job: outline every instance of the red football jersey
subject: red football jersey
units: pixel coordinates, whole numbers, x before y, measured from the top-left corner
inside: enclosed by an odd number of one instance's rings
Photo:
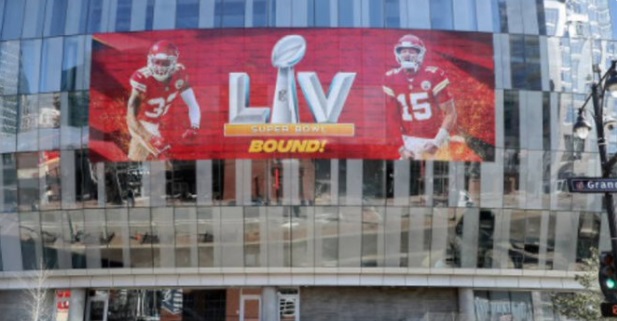
[[[168,80],[164,82],[160,82],[153,77],[152,73],[148,67],[144,67],[134,72],[130,79],[130,83],[133,89],[145,94],[145,98],[140,107],[137,119],[155,124],[159,123],[161,117],[167,113],[174,100],[185,90],[189,88],[188,81],[188,77],[182,64],[177,64],[175,69],[172,72]]]
[[[441,126],[445,113],[440,109],[439,104],[446,102],[452,98],[447,88],[449,81],[442,69],[432,66],[426,66],[415,74],[410,74],[400,68],[390,70],[386,74],[383,90],[391,99],[387,106],[388,112],[393,121],[400,123],[401,134],[408,136],[433,139]]]

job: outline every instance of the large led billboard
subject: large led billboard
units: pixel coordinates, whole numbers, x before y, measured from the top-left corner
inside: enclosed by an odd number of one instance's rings
[[[484,33],[418,30],[357,29],[216,29],[94,34],[90,96],[90,151],[97,160],[120,161],[138,161],[158,159],[193,160],[197,159],[266,158],[432,159],[458,161],[492,161],[494,156],[495,123],[494,73],[492,35]]]

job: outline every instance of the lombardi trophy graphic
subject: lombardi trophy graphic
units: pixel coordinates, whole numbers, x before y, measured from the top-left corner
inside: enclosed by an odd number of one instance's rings
[[[293,67],[301,61],[306,51],[306,41],[302,36],[296,35],[290,35],[284,37],[277,42],[272,51],[272,63],[274,67],[278,68],[278,72],[274,100],[272,107],[271,123],[299,123],[298,106],[298,98],[296,89],[294,69]]]

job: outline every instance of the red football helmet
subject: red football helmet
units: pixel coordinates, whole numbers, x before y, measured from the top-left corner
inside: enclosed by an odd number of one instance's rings
[[[396,44],[394,48],[394,53],[397,61],[403,69],[410,69],[417,72],[423,62],[426,52],[426,48],[422,40],[416,36],[409,34],[400,38]],[[413,56],[406,56],[401,54],[402,49],[406,48],[413,49],[417,51],[417,55]]]
[[[178,48],[172,43],[166,40],[162,40],[157,42],[150,48],[148,56],[148,67],[151,71],[155,79],[159,81],[163,81],[167,79],[175,69],[179,54]]]

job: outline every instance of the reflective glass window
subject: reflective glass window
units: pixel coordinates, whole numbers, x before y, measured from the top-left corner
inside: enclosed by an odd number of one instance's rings
[[[59,91],[61,86],[61,72],[58,67],[62,65],[63,51],[63,38],[48,38],[43,41],[42,50],[42,59],[40,73],[40,86],[39,88],[40,92],[46,92]]]
[[[199,267],[214,267],[215,265],[214,259],[216,242],[221,239],[215,240],[215,231],[220,231],[220,224],[215,224],[212,207],[199,207],[197,210],[197,235],[196,239],[197,243],[198,257]],[[220,252],[216,254],[220,256]]]
[[[245,0],[224,0],[222,4],[221,3],[222,11],[221,11],[222,22],[221,27],[243,27],[245,18]],[[215,13],[216,16],[216,10]]]
[[[177,0],[176,7],[176,29],[183,29],[196,28],[198,27],[199,13],[199,0]]]
[[[198,261],[197,242],[198,238],[197,211],[194,207],[175,207],[174,212],[175,238],[175,263],[176,267],[198,267]]]
[[[476,16],[476,0],[459,0],[457,1],[453,1],[453,12],[456,12],[453,17],[454,19],[454,30],[476,30],[477,21]]]
[[[266,248],[265,248],[268,244],[261,243],[269,237],[269,231],[265,230],[269,219],[266,216],[266,207],[246,207],[244,210],[244,265],[247,267],[254,267],[267,266],[268,264],[267,258],[262,254],[269,254]],[[263,225],[261,222],[267,223]],[[263,213],[261,216],[259,212]]]
[[[68,37],[64,38],[64,50],[61,51],[63,55],[62,58],[62,69],[61,84],[60,86],[61,90],[71,90],[86,89],[85,79],[86,77],[84,50],[84,43],[86,39],[84,36],[78,36],[76,37]]]
[[[4,95],[17,94],[18,92],[18,87],[20,63],[20,51],[21,53],[20,41],[9,41],[0,43],[0,94]]]
[[[105,227],[100,239],[101,243],[104,245],[101,250],[101,263],[103,268],[114,268],[131,267],[130,263],[132,259],[130,256],[130,245],[134,240],[134,235],[130,234],[127,209],[109,209],[105,211],[105,216],[100,218],[93,217],[90,219],[92,224],[95,222],[106,222]],[[98,215],[103,213],[100,211],[93,211]],[[137,256],[134,260],[137,260],[141,257]]]
[[[1,169],[0,176],[1,189],[0,192],[0,213],[17,212],[17,177],[16,158],[14,153],[8,153],[6,154],[0,154],[1,163],[0,164]]]
[[[285,266],[302,267],[314,267],[314,255],[315,251],[314,244],[314,207],[294,206],[290,208],[289,218],[283,221],[281,225],[281,229],[284,235],[290,235],[284,244],[290,244],[291,250],[284,253],[290,253],[291,257],[289,258],[290,264],[285,264]]]
[[[56,211],[43,211],[41,214],[41,235],[43,250],[43,255],[44,265],[46,269],[70,268],[70,261],[66,262],[71,258],[66,256],[64,237],[62,227],[62,212]]]
[[[5,40],[17,39],[21,36],[22,32],[22,27],[24,22],[24,18],[26,5],[26,1],[4,1],[3,4],[4,5],[3,12],[4,14],[3,18],[2,35],[2,39]]]
[[[38,105],[39,101],[39,95],[24,95],[19,97],[19,105],[18,114],[19,124],[17,136],[17,149],[20,151],[34,151],[38,149],[38,135],[39,109]]]
[[[269,4],[268,0],[253,0],[253,18],[252,16],[253,22],[253,27],[264,27],[268,26],[268,8]],[[313,13],[309,10],[309,15]],[[311,0],[307,1],[310,3]],[[310,9],[310,4],[309,7]]]
[[[62,193],[61,182],[61,170],[60,163],[61,165],[60,152],[56,150],[57,151],[50,151],[40,152],[39,174],[41,177],[39,183],[40,197],[40,210],[58,209],[61,208]]]
[[[507,0],[493,0],[493,27],[495,32],[508,33],[508,21],[507,4]]]
[[[71,92],[67,93],[62,93],[60,97],[61,103],[60,115],[64,115],[61,119],[61,146],[64,148],[79,148],[88,143],[82,139],[87,137],[88,123],[89,97],[88,92]]]
[[[354,2],[358,5],[357,1],[349,0],[339,0],[338,3],[338,27],[354,27]]]
[[[330,6],[330,0],[309,0],[309,9],[307,10],[309,13],[309,25],[312,25],[316,27],[326,27],[331,26],[331,22],[330,17],[331,13]]]
[[[339,247],[339,208],[334,206],[330,207],[315,207],[314,223],[315,225],[315,267],[338,267]]]
[[[154,268],[153,245],[161,243],[158,235],[153,233],[152,228],[152,222],[150,210],[149,208],[133,208],[129,210],[129,225],[130,247],[131,267],[138,268]],[[159,258],[157,254],[157,259]]]
[[[368,11],[368,18],[369,16],[368,26],[373,27],[380,28],[384,26],[384,8],[385,6],[383,0],[369,0],[368,4],[368,8],[363,8],[363,11]]]
[[[431,25],[432,29],[438,29],[449,30],[453,29],[453,11],[452,0],[432,0],[430,3]]]
[[[361,211],[362,236],[361,245],[361,267],[380,267],[384,266],[385,254],[384,256],[385,244],[385,236],[386,208],[382,206],[364,206]]]
[[[401,14],[400,9],[399,0],[385,0],[384,6],[385,22],[385,28],[400,28],[400,16]]]
[[[88,15],[88,9],[90,0],[68,0],[67,7],[67,13],[65,29],[65,35],[82,34],[86,32],[87,23]]]
[[[118,0],[117,5],[116,12],[115,31],[118,32],[128,31],[131,30],[132,4],[133,0]]]
[[[153,29],[154,11],[154,0],[147,0],[146,13],[145,31],[146,30],[151,30]]]
[[[19,125],[19,121],[18,96],[2,96],[0,99],[0,152],[6,153],[7,152],[15,152],[17,143],[16,137]]]
[[[45,0],[25,0],[25,7],[24,26],[22,32],[22,38],[33,38],[42,36],[45,8]]]
[[[86,32],[89,34],[97,33],[102,31],[102,23],[103,5],[107,2],[105,1],[89,0],[87,19],[87,25]]]
[[[42,247],[42,238],[39,212],[21,212],[19,216],[20,239],[21,245],[22,261],[24,270],[32,270],[41,269],[43,260]]]
[[[220,229],[216,232],[220,241],[220,258],[221,266],[226,267],[243,267],[245,258],[244,253],[244,234],[243,232],[245,224],[244,217],[244,212],[242,207],[220,207],[215,209],[219,213],[215,213],[220,220]]]
[[[67,13],[67,8],[68,0],[46,0],[46,9],[44,31],[44,36],[58,36],[64,34],[65,30],[66,17]]]
[[[153,29],[158,30],[173,29],[175,25],[175,20],[176,16],[175,12],[176,8],[176,0],[158,0],[154,2],[153,23]]]
[[[372,205],[385,205],[385,201],[387,197],[387,180],[386,161],[382,160],[363,160],[363,183],[362,185],[363,189],[362,198],[363,204]]]
[[[176,261],[175,254],[175,240],[174,217],[174,212],[172,207],[160,207],[151,209],[152,229],[152,243],[153,266],[155,267],[168,268],[175,267]]]
[[[19,85],[19,92],[24,93],[35,93],[39,91],[39,85],[41,66],[41,54],[42,40],[30,40],[28,41],[22,41],[19,62],[20,60]]]
[[[331,160],[320,159],[316,159],[314,162],[314,174],[315,178],[314,185],[314,196],[315,204],[320,205],[336,204],[338,202],[331,200],[331,190],[332,186],[331,179]]]
[[[174,161],[171,163],[171,167],[166,174],[166,191],[168,204],[177,206],[182,205],[194,205],[197,199],[196,182],[196,170],[195,161]]]
[[[108,267],[107,262],[102,262],[102,251],[112,239],[107,232],[107,226],[105,214],[105,210],[100,209],[88,210],[83,211],[84,221],[83,231],[77,231],[75,235],[75,239],[78,244],[82,244],[84,248],[86,260],[86,267],[89,269],[99,269],[103,267]]]

